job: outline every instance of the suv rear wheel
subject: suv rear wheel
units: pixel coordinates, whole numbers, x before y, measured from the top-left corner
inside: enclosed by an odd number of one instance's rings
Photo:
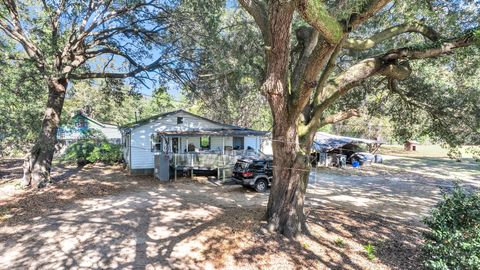
[[[254,187],[257,192],[265,192],[268,188],[268,184],[267,180],[262,178],[263,179],[259,179],[255,182],[255,186]]]

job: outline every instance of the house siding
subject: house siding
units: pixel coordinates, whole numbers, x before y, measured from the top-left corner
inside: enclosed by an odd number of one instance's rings
[[[244,138],[244,148],[247,149],[250,147],[254,149],[259,149],[259,137],[249,136]]]
[[[183,112],[179,112],[174,114],[164,116],[132,129],[130,142],[131,144],[131,152],[129,158],[130,169],[150,169],[154,167],[154,152],[151,151],[151,135],[157,132],[168,131],[187,131],[193,129],[209,129],[222,128],[223,126],[198,117],[198,118]],[[179,142],[179,152],[182,153],[187,149],[187,142],[195,145],[196,150],[200,148],[200,137],[180,137]],[[215,150],[221,150],[223,146],[223,137],[219,136],[211,136],[210,149]],[[245,147],[251,146],[254,149],[258,150],[260,146],[260,138],[253,136],[245,137]],[[225,146],[233,146],[233,136],[225,137]],[[177,124],[177,117],[183,117],[183,124]]]
[[[86,122],[86,126],[81,128],[73,127],[61,127],[57,135],[60,140],[77,140],[83,137],[85,132],[88,130],[97,130],[104,134],[106,138],[112,142],[119,144],[121,140],[122,136],[120,131],[118,127],[111,125],[106,124],[103,126],[89,119],[82,115],[76,115],[72,121],[76,123],[80,117]]]

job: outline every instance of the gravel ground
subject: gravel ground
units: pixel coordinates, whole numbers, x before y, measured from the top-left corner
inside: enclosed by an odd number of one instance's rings
[[[311,235],[292,240],[265,232],[263,217],[268,195],[256,193],[239,186],[217,186],[203,179],[189,180],[183,179],[174,183],[160,184],[149,177],[137,177],[127,176],[120,166],[89,165],[81,169],[70,167],[59,167],[53,174],[56,184],[39,191],[24,191],[16,189],[13,184],[15,163],[8,161],[9,173],[3,173],[3,183],[0,187],[0,269],[250,269],[421,269],[419,258],[420,235],[423,229],[415,217],[394,212],[401,208],[397,202],[390,202],[397,190],[386,180],[351,179],[343,180],[337,172],[325,171],[321,181],[311,182],[307,198],[308,223]],[[376,247],[376,259],[368,260],[363,246],[370,243]],[[376,196],[382,201],[376,206],[361,198],[365,197],[375,201]],[[404,192],[399,202],[410,196],[408,192]],[[348,197],[359,197],[360,204]],[[359,180],[364,180],[369,183],[358,184]]]

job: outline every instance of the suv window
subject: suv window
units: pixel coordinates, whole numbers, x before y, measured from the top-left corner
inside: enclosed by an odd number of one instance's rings
[[[234,167],[237,170],[243,170],[247,168],[249,164],[245,162],[237,162]]]
[[[273,162],[271,161],[267,161],[266,164],[266,168],[271,170],[272,168],[273,170]]]
[[[256,161],[252,163],[251,168],[254,169],[258,170],[260,169],[264,169],[265,165],[265,162],[263,161]]]

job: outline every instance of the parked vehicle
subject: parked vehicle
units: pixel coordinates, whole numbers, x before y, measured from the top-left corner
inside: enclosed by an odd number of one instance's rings
[[[233,179],[241,184],[245,187],[249,187],[254,188],[258,192],[265,192],[272,183],[273,175],[273,161],[270,159],[239,159],[236,163],[233,170]]]
[[[375,162],[375,155],[372,154],[367,152],[358,152],[351,155],[350,160],[351,162],[356,161],[357,161],[361,164],[359,165],[369,164],[373,164],[371,163]]]

